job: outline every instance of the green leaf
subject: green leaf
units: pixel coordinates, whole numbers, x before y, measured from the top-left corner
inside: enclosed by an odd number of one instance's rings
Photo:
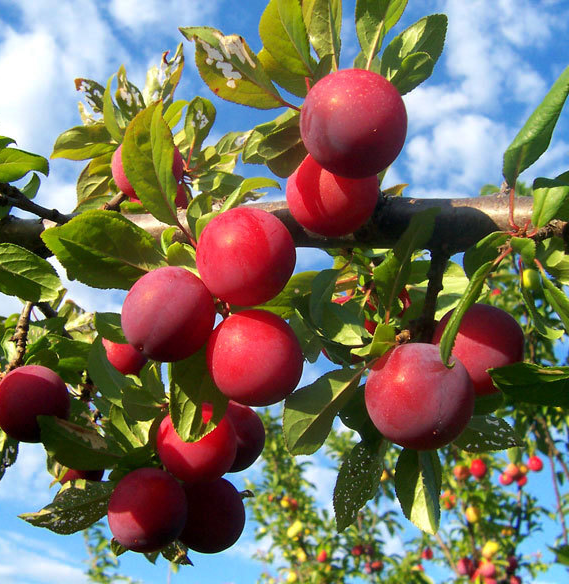
[[[211,431],[223,417],[226,409],[228,400],[215,385],[206,366],[205,347],[185,360],[174,362],[169,365],[170,385],[170,414],[174,428],[182,440],[189,442],[198,440]],[[207,423],[203,423],[202,412],[202,403],[212,404],[213,410],[212,418]]]
[[[442,52],[444,44],[448,22],[446,15],[442,14],[435,14],[424,17],[412,25],[391,41],[384,51],[380,63],[380,73],[395,84],[402,94],[406,93],[430,76],[433,68]],[[397,83],[398,75],[401,88]],[[425,58],[426,54],[430,59]]]
[[[0,183],[7,183],[16,181],[23,177],[31,171],[37,171],[43,173],[46,177],[49,173],[49,162],[42,156],[14,148],[9,147],[0,149]]]
[[[80,470],[86,470],[106,468],[111,468],[120,461],[122,454],[115,449],[110,448],[104,437],[94,430],[51,416],[37,416],[38,421],[41,428],[41,440],[48,454],[65,466]]]
[[[0,136],[0,149],[4,149],[5,148],[9,145],[11,144],[15,144],[17,142],[11,138],[3,136]]]
[[[513,403],[529,403],[539,405],[569,408],[569,367],[546,367],[529,363],[517,363],[497,369],[490,369],[489,372],[494,382],[508,397]]]
[[[435,226],[436,217],[441,209],[436,207],[419,212],[413,216],[408,226],[392,250],[388,252],[386,258],[378,267],[374,268],[373,275],[377,292],[386,311],[391,309],[410,274],[411,266],[411,259],[413,252],[424,247],[432,236]]]
[[[434,69],[435,64],[431,57],[426,53],[422,52],[418,52],[407,56],[401,61],[400,66],[396,73],[391,77],[390,81],[398,90],[401,95],[408,93],[424,81],[430,77]]]
[[[381,439],[372,443],[363,441],[354,446],[340,468],[334,490],[333,500],[337,530],[341,532],[355,521],[361,508],[372,498],[376,495],[378,489],[383,468],[383,459],[388,445],[387,441]]]
[[[480,267],[490,261],[494,261],[498,257],[500,253],[499,249],[509,240],[509,234],[502,232],[493,232],[486,236],[465,252],[463,260],[464,271],[470,279]]]
[[[152,236],[117,212],[97,210],[90,210],[79,215],[63,225],[45,230],[41,236],[46,245],[56,256],[65,268],[71,281],[75,279],[95,288],[110,288],[129,289],[142,275],[165,264],[165,259]]]
[[[196,258],[195,248],[188,244],[177,242],[175,242],[169,246],[167,252],[167,257],[168,265],[173,266],[181,266],[190,269],[196,269],[195,257]]]
[[[4,475],[6,469],[13,465],[17,459],[19,442],[5,434],[0,428],[0,480]]]
[[[537,332],[544,337],[553,341],[561,338],[564,334],[563,330],[556,329],[550,326],[550,321],[542,315],[536,306],[533,296],[530,293],[527,288],[522,286],[520,290],[526,307]]]
[[[256,126],[247,136],[243,148],[242,158],[245,163],[264,164],[265,158],[259,154],[259,149],[264,140],[270,135],[288,127],[296,125],[298,128],[299,122],[299,113],[290,108],[273,120]],[[278,151],[274,155],[278,155]]]
[[[270,0],[261,17],[259,24],[259,33],[265,49],[278,64],[286,70],[300,77],[312,77],[316,65],[310,53],[310,46],[306,29],[303,19],[301,6],[299,0]]]
[[[122,404],[129,417],[137,421],[145,421],[154,420],[160,413],[161,409],[164,405],[164,401],[157,401],[152,393],[143,387],[131,386],[124,388],[123,393]]]
[[[305,76],[292,72],[286,69],[264,48],[256,55],[268,76],[276,83],[290,93],[299,97],[305,97],[308,90]]]
[[[77,206],[75,210],[80,209],[83,211],[92,208],[99,208],[108,201],[110,192],[111,176],[110,162],[112,155],[108,154],[96,158],[90,161],[82,171],[77,181]]]
[[[355,12],[356,26],[356,31],[361,49],[367,61],[370,62],[380,50],[382,45],[383,40],[388,31],[398,22],[407,4],[407,0],[357,0]]]
[[[260,109],[270,109],[284,106],[284,102],[256,56],[251,50],[243,38],[238,35],[231,35],[225,36],[218,30],[208,27],[184,27],[179,29],[185,37],[196,44],[195,59],[200,74],[203,80],[218,97],[237,103],[254,107]]]
[[[186,218],[191,231],[197,239],[196,226],[197,222],[202,216],[207,215],[212,212],[212,197],[207,193],[201,193],[192,199],[188,205]]]
[[[35,198],[39,190],[40,184],[41,186],[41,181],[38,175],[34,172],[29,180],[25,185],[20,188],[20,191],[26,198],[31,199]]]
[[[185,135],[190,147],[190,152],[192,153],[191,160],[195,160],[201,148],[202,143],[209,134],[216,118],[216,110],[214,106],[208,99],[197,96],[189,104],[184,123]]]
[[[124,130],[126,125],[125,121],[120,111],[113,102],[111,92],[112,82],[114,78],[113,74],[108,80],[106,88],[103,97],[103,119],[105,126],[113,140],[120,144],[123,139]]]
[[[361,385],[354,393],[349,401],[339,412],[339,417],[344,425],[360,434],[362,440],[370,444],[377,442],[381,435],[373,423],[370,417],[365,404],[365,385]]]
[[[194,565],[190,559],[187,554],[188,550],[188,547],[178,540],[177,540],[165,547],[160,550],[160,554],[167,560],[172,563],[178,565],[188,565],[192,566]]]
[[[556,279],[561,284],[565,285],[569,284],[569,257],[565,254],[563,241],[559,238],[551,238],[539,243],[536,252],[538,258],[548,273]]]
[[[547,278],[543,278],[544,287],[543,291],[546,300],[557,313],[563,323],[565,330],[569,332],[569,300],[563,291],[556,287],[554,283]]]
[[[524,264],[529,265],[533,265],[535,257],[536,249],[536,242],[529,238],[513,237],[509,241],[511,248],[512,246],[513,251],[521,255]]]
[[[108,418],[104,424],[105,434],[113,438],[121,449],[129,456],[134,452],[143,450],[148,441],[148,432],[141,431],[141,423],[136,423],[126,416],[126,413],[121,406],[112,405],[109,410]],[[125,466],[124,458],[121,462],[121,469]],[[159,417],[156,422],[162,421]]]
[[[56,300],[64,288],[53,266],[46,260],[20,246],[9,243],[0,243],[0,292],[10,296],[16,296],[27,301],[35,302]]]
[[[117,313],[105,312],[96,312],[94,315],[94,324],[97,331],[102,337],[116,343],[127,343],[122,330],[121,321],[121,315]]]
[[[91,343],[73,339],[57,335],[49,335],[50,347],[57,356],[57,366],[54,368],[64,381],[73,385],[77,385],[83,381],[82,374],[87,368],[87,364],[89,353],[91,349]]]
[[[121,65],[117,73],[117,90],[115,94],[116,101],[122,118],[127,122],[133,119],[145,106],[144,98],[138,88],[133,84],[128,81],[125,67]]]
[[[97,82],[86,78],[77,78],[75,81],[75,86],[77,91],[82,91],[85,95],[85,100],[92,109],[95,114],[99,114],[103,112],[103,99],[105,88]]]
[[[335,69],[339,68],[341,43],[342,5],[341,0],[304,0],[302,4],[303,16],[310,41],[316,52],[321,59],[328,55],[332,55]]]
[[[147,73],[145,86],[142,93],[145,104],[149,105],[160,100],[166,108],[171,105],[173,101],[175,91],[180,81],[182,75],[185,62],[183,51],[183,43],[179,43],[175,53],[171,60],[167,60],[167,53],[163,54],[159,68],[155,66],[149,69]]]
[[[561,564],[569,567],[569,545],[563,545],[556,548],[549,546],[548,547],[551,551],[556,554],[555,562]]]
[[[161,364],[154,362],[148,366],[144,367],[140,373],[141,386],[152,395],[157,403],[162,403],[166,397],[166,392],[161,376]]]
[[[543,178],[539,178],[534,181],[532,191],[534,199],[533,207],[532,220],[533,225],[538,228],[544,226],[553,219],[558,218],[558,213],[566,203],[569,196],[569,185],[562,181]]]
[[[68,535],[86,529],[106,515],[109,499],[116,484],[112,482],[101,482],[77,480],[65,484],[57,494],[52,502],[38,512],[20,514],[19,517],[34,526],[46,528],[59,535]]]
[[[489,261],[481,266],[473,275],[457,306],[453,311],[445,328],[440,341],[440,352],[441,358],[445,364],[449,362],[449,360],[463,315],[477,300],[480,295],[486,279],[495,267],[493,262]]]
[[[320,273],[316,271],[308,271],[295,274],[291,277],[281,292],[275,297],[262,305],[262,309],[272,312],[284,319],[288,319],[295,313],[294,304],[296,299],[310,295],[314,278]]]
[[[569,67],[567,67],[556,81],[539,106],[535,109],[504,154],[502,174],[509,185],[514,186],[519,175],[541,157],[548,147],[556,124],[569,92]]]
[[[313,383],[294,392],[286,398],[283,419],[283,433],[288,450],[292,455],[305,454],[311,454],[317,451],[324,442],[330,431],[335,417],[349,400],[357,388],[363,370],[356,371],[348,368],[328,372]]]
[[[434,535],[438,529],[440,518],[440,508],[439,504],[441,483],[441,466],[437,451],[417,451],[404,449],[399,456],[395,471],[395,487],[397,496],[405,516],[421,530]]]
[[[524,442],[516,433],[509,424],[502,419],[489,415],[474,415],[467,427],[458,438],[454,440],[454,444],[466,452],[485,452],[501,450],[505,450],[509,448],[526,446]]]
[[[312,290],[309,302],[310,315],[314,323],[318,326],[322,321],[327,307],[331,302],[332,294],[334,293],[337,280],[341,272],[340,270],[330,269],[325,269],[318,273],[314,278],[312,282]]]
[[[174,158],[174,144],[171,130],[163,118],[161,104],[152,104],[136,116],[127,128],[124,138],[122,152],[122,160],[125,174],[141,202],[156,219],[169,225],[178,225],[176,202],[177,182],[172,170]]]
[[[112,138],[104,124],[100,122],[85,126],[78,126],[70,129],[62,133],[55,142],[51,158],[63,158],[73,160],[83,160],[97,157],[107,153],[112,153],[117,148],[117,144],[112,141]]]
[[[106,352],[101,341],[101,337],[98,337],[93,344],[88,359],[87,367],[90,379],[93,382],[104,399],[116,405],[121,405],[122,394],[122,390],[131,384],[131,380],[119,372],[108,360],[106,356]]]

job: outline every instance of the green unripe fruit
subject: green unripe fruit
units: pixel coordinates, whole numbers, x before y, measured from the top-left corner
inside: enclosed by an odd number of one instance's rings
[[[530,268],[523,269],[522,278],[523,287],[533,291],[538,291],[541,287],[541,282],[539,273],[536,269]]]

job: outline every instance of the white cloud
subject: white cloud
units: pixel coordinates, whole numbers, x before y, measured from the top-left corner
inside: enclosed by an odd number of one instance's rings
[[[44,506],[52,500],[55,493],[48,490],[53,477],[46,471],[46,454],[41,444],[34,444],[20,443],[16,463],[7,469],[2,481],[2,485],[0,489],[0,501],[5,501],[25,503],[29,512],[35,511]]]
[[[484,183],[496,179],[499,175],[501,163],[500,155],[507,145],[504,126],[476,113],[463,116],[451,117],[435,126],[430,134],[423,133],[411,139],[406,146],[406,152],[412,185],[419,182],[419,187],[428,184],[436,185],[440,189],[465,189],[473,197]]]
[[[124,26],[137,34],[150,27],[154,30],[158,29],[162,32],[173,32],[180,26],[188,26],[202,24],[203,19],[210,16],[218,10],[218,2],[214,0],[203,2],[188,1],[180,3],[176,0],[111,0],[109,7],[110,13],[120,26]]]
[[[19,534],[4,531],[0,537],[0,578],[3,584],[51,584],[57,581],[65,581],[80,584],[88,581],[87,577],[79,563],[66,554],[61,552],[61,548],[56,548],[45,543],[28,537],[24,538]]]

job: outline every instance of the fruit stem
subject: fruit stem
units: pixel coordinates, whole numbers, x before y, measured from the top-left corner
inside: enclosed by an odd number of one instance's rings
[[[34,305],[33,302],[28,301],[24,306],[17,323],[14,335],[9,339],[16,344],[16,351],[15,355],[5,369],[5,374],[19,367],[24,364],[24,358],[26,350],[31,314],[32,309]]]

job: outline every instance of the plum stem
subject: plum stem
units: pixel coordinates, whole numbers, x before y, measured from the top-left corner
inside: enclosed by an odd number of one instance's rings
[[[28,301],[25,304],[17,323],[14,334],[10,340],[14,342],[16,346],[16,352],[14,357],[7,366],[4,373],[6,374],[12,370],[24,365],[24,358],[26,350],[31,314],[34,303]]]

